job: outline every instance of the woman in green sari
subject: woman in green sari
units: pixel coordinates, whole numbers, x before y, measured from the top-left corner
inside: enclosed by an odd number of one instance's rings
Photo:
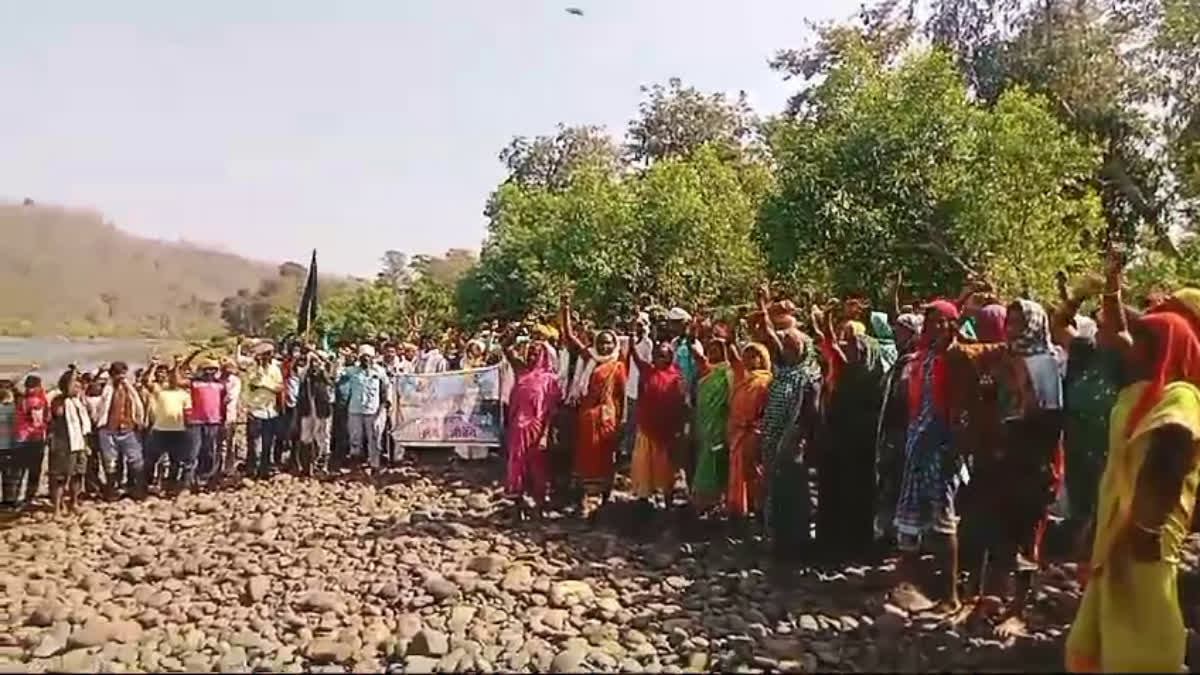
[[[709,341],[703,354],[697,350],[693,350],[693,357],[699,366],[700,376],[697,388],[694,424],[697,454],[692,486],[692,502],[698,509],[704,510],[722,502],[728,483],[729,456],[726,441],[726,423],[728,418],[731,383],[731,372],[726,357],[726,341],[720,336]]]

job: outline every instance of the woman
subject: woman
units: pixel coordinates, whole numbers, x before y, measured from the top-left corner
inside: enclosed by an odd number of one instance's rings
[[[74,369],[69,369],[58,381],[58,393],[50,403],[51,439],[49,464],[50,478],[50,492],[55,515],[60,514],[66,492],[70,494],[70,508],[72,512],[77,510],[87,468],[88,448],[87,437],[92,431],[90,419],[86,406],[82,399],[82,385]]]
[[[894,331],[889,321],[888,315],[883,312],[871,312],[869,317],[870,323],[869,334],[878,344],[880,360],[884,372],[889,374],[899,357]]]
[[[1097,502],[1096,532],[1090,560],[1091,575],[1066,643],[1066,667],[1073,672],[1180,672],[1186,651],[1186,634],[1178,599],[1176,567],[1193,514],[1200,475],[1196,450],[1200,437],[1200,389],[1191,383],[1200,381],[1200,341],[1186,319],[1174,312],[1155,312],[1133,322],[1127,372],[1135,382],[1121,390],[1111,416],[1110,444]]]
[[[782,305],[767,306],[768,291],[764,286],[758,293],[759,336],[770,350],[774,373],[769,387],[763,421],[762,449],[765,479],[764,528],[777,560],[795,560],[808,552],[810,503],[806,451],[820,417],[820,394],[823,375],[814,343],[798,329],[794,316]]]
[[[506,355],[516,375],[509,400],[506,434],[507,464],[506,489],[517,501],[518,519],[526,515],[525,495],[533,499],[535,507],[534,516],[540,517],[549,484],[549,471],[546,445],[549,423],[561,398],[561,391],[547,346],[541,341],[528,342],[522,357],[510,337],[505,342]]]
[[[895,531],[893,520],[903,474],[905,442],[909,417],[908,410],[908,365],[911,361],[922,331],[923,319],[921,315],[909,312],[898,314],[893,329],[896,340],[897,360],[889,370],[884,384],[876,435],[876,472],[875,535],[877,539],[894,543]]]
[[[1098,331],[1094,321],[1076,316],[1080,307],[1089,297],[1099,294],[1103,288],[1103,280],[1084,279],[1068,296],[1066,289],[1066,279],[1064,275],[1059,281],[1060,297],[1065,297],[1053,319],[1055,343],[1067,353],[1067,365],[1064,383],[1064,431],[1065,481],[1068,497],[1070,526],[1077,535],[1084,535],[1087,523],[1094,517],[1097,492],[1108,445],[1108,429],[1109,417],[1123,380],[1120,354],[1106,337],[1109,331]]]
[[[908,365],[907,407],[909,418],[906,436],[905,459],[899,496],[894,519],[899,547],[903,556],[900,572],[902,581],[909,582],[913,580],[924,538],[934,533],[943,545],[938,553],[943,585],[936,610],[945,612],[956,611],[960,606],[957,587],[958,563],[957,516],[955,510],[955,501],[961,481],[962,460],[952,442],[952,427],[958,415],[956,404],[961,403],[960,392],[953,391],[950,354],[958,329],[959,312],[954,304],[943,299],[927,304],[918,351]]]
[[[844,340],[833,344],[834,357],[839,361],[839,378],[830,397],[827,418],[830,447],[822,456],[819,468],[817,527],[819,549],[833,560],[857,559],[869,553],[874,537],[875,470],[876,464],[875,439],[885,376],[879,345],[873,338],[856,332]]]
[[[729,453],[726,443],[726,431],[730,408],[731,370],[726,358],[727,343],[722,332],[721,336],[710,339],[704,351],[694,350],[693,357],[699,366],[700,374],[697,390],[694,422],[696,449],[696,466],[692,482],[692,502],[698,509],[703,510],[713,507],[721,502],[728,483]]]
[[[728,485],[726,497],[726,509],[731,517],[741,520],[758,511],[761,501],[763,470],[760,447],[762,420],[772,377],[770,351],[761,343],[750,343],[739,355],[736,349],[729,349],[732,372],[732,383],[727,424],[727,443],[729,450]]]
[[[1039,566],[1042,539],[1048,524],[1050,507],[1055,501],[1063,479],[1063,397],[1060,353],[1051,345],[1048,317],[1040,304],[1022,298],[1008,305],[1006,316],[1006,350],[997,353],[992,370],[997,392],[994,414],[998,422],[998,442],[987,446],[992,452],[976,456],[974,489],[977,499],[971,516],[987,559],[987,577],[980,576],[980,594],[1004,595],[988,583],[1001,584],[1014,572],[1017,582],[1015,595],[997,630],[1002,635],[1024,634],[1024,608],[1033,578]]]
[[[641,510],[649,509],[651,497],[662,494],[668,507],[671,503],[677,471],[674,460],[676,450],[680,442],[687,416],[687,402],[686,383],[676,363],[673,343],[667,340],[659,340],[653,349],[651,362],[646,362],[636,350],[630,353],[639,371],[640,388],[636,412],[637,426],[631,468],[631,479],[634,496],[642,502]]]
[[[1193,331],[1200,335],[1200,289],[1190,288],[1185,288],[1177,291],[1162,300],[1152,311],[1156,312],[1167,311],[1176,313],[1187,319]]]
[[[590,496],[600,495],[602,503],[606,503],[611,492],[615,470],[615,459],[619,444],[627,374],[624,362],[620,357],[615,333],[609,330],[601,330],[596,336],[594,349],[588,349],[574,333],[569,304],[564,301],[562,315],[564,335],[568,348],[582,360],[576,367],[580,369],[568,401],[577,408],[574,441],[574,479],[583,492],[582,501],[586,502]],[[581,504],[581,511],[586,511],[585,504]]]

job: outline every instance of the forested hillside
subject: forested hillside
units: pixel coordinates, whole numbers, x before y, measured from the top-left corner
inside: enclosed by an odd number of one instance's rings
[[[221,300],[244,288],[256,288],[262,279],[277,275],[277,266],[181,242],[166,242],[133,236],[106,222],[99,212],[36,204],[0,203],[0,334],[135,335],[199,336],[222,332]]]

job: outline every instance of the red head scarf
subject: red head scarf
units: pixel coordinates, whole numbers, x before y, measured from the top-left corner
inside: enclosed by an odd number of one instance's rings
[[[1189,321],[1180,314],[1165,311],[1147,314],[1139,320],[1138,326],[1151,335],[1154,342],[1149,382],[1130,414],[1124,432],[1126,438],[1130,437],[1138,425],[1159,399],[1165,386],[1170,382],[1184,380],[1200,387],[1200,342]]]
[[[921,370],[924,362],[931,352],[933,332],[928,330],[929,322],[926,321],[917,349],[909,367],[914,369],[909,378],[908,387],[908,411],[911,419],[919,415],[923,381]],[[941,414],[949,416],[949,399],[945,355],[935,353],[932,369],[932,390],[931,394],[934,407]],[[948,320],[957,320],[959,316],[958,307],[953,303],[944,299],[937,299],[925,305],[925,313],[935,312]]]

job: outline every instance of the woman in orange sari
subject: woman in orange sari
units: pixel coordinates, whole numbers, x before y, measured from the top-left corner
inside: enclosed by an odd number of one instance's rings
[[[762,418],[772,377],[770,352],[764,345],[750,342],[739,355],[737,348],[728,350],[733,374],[733,380],[727,424],[727,443],[729,450],[728,487],[726,497],[726,507],[731,518],[745,519],[758,510],[761,500],[763,469],[759,449]]]
[[[582,499],[586,503],[589,496],[600,495],[602,503],[606,502],[611,491],[615,468],[614,462],[621,436],[621,422],[623,415],[625,385],[627,377],[625,362],[620,356],[615,333],[606,329],[597,334],[594,350],[586,348],[572,330],[570,305],[564,299],[562,322],[566,344],[581,360],[578,373],[568,394],[568,404],[577,406],[577,419],[574,440],[574,478],[583,491]]]

